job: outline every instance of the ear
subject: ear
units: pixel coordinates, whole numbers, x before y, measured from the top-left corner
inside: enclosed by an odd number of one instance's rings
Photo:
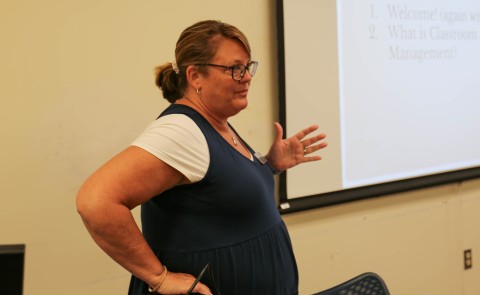
[[[189,85],[191,85],[194,89],[198,89],[201,88],[201,82],[203,75],[198,71],[198,67],[194,65],[189,65],[186,70],[186,77]]]

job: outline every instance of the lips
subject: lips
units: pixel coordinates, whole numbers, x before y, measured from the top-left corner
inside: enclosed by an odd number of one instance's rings
[[[246,96],[248,93],[248,89],[244,89],[244,90],[237,91],[238,94],[241,95]]]

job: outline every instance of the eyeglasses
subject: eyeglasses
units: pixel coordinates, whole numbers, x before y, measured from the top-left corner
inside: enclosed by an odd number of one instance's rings
[[[215,283],[213,275],[212,270],[209,263],[207,263],[201,271],[192,285],[189,289],[185,294],[185,295],[189,295],[193,294],[191,293],[195,287],[200,281],[207,270],[208,269],[213,290],[211,290],[214,294],[219,295],[220,295],[220,293],[217,288]]]
[[[244,76],[247,70],[252,77],[254,76],[258,65],[258,61],[250,61],[247,65],[239,64],[231,66],[227,66],[208,63],[202,64],[194,64],[197,66],[211,66],[223,68],[227,70],[231,70],[232,79],[236,81],[240,81]]]

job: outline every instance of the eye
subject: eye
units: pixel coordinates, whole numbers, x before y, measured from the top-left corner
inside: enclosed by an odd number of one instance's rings
[[[237,64],[239,65],[233,65],[232,68],[233,71],[241,71],[243,66],[244,65]]]

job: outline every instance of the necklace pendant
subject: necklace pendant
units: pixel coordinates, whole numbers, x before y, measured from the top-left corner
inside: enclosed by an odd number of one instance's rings
[[[237,146],[238,144],[238,142],[236,137],[232,137],[234,145]]]

